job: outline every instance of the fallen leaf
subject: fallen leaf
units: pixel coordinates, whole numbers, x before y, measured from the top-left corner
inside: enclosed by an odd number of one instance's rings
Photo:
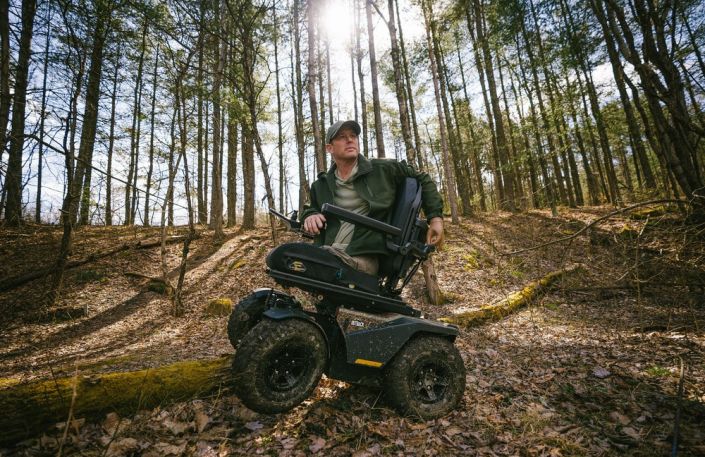
[[[263,423],[262,425],[259,421],[255,421],[253,422],[249,422],[245,424],[245,428],[246,428],[252,431],[256,431],[262,429],[263,427]]]
[[[123,430],[129,425],[131,421],[125,418],[121,418],[117,413],[112,412],[107,414],[105,419],[102,425],[103,430],[108,434],[112,436],[116,435]]]
[[[622,433],[623,433],[636,441],[640,441],[641,440],[641,436],[640,435],[634,428],[630,427],[623,427],[622,429]]]
[[[218,457],[217,451],[207,443],[203,441],[199,441],[196,446],[196,451],[195,455],[199,457]]]
[[[121,438],[112,442],[109,447],[105,455],[108,457],[118,457],[126,455],[130,455],[139,449],[139,445],[136,439],[132,438]]]
[[[186,442],[182,443],[183,444],[176,445],[168,443],[160,442],[155,445],[154,448],[163,455],[167,456],[170,455],[175,455],[180,456],[185,450],[186,446]]]
[[[309,449],[312,453],[316,453],[318,452],[325,447],[326,443],[326,440],[320,437],[315,437],[312,439],[312,443],[309,447]]]
[[[201,411],[197,411],[195,415],[195,419],[196,429],[199,434],[203,432],[210,422],[211,420],[208,415]]]
[[[600,367],[596,367],[593,371],[592,374],[596,377],[600,379],[602,379],[606,378],[611,375],[611,372],[604,368]]]
[[[631,421],[628,417],[616,411],[614,411],[609,414],[610,419],[614,422],[619,423],[622,425],[628,425]]]
[[[450,437],[454,436],[460,433],[462,433],[463,430],[460,427],[456,426],[451,426],[445,430],[445,434]]]
[[[281,443],[283,449],[288,450],[293,449],[298,441],[294,438],[290,437],[287,438],[283,439],[280,441],[280,445]]]
[[[173,421],[168,419],[163,422],[164,427],[166,427],[172,434],[176,436],[181,435],[189,429],[190,425],[191,424],[183,422],[177,421]]]

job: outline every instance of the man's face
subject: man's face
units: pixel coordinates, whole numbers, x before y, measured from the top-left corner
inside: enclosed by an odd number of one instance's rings
[[[350,128],[341,128],[336,135],[331,141],[331,143],[326,145],[326,149],[331,155],[334,161],[342,160],[343,161],[353,160],[357,158],[359,151],[358,135]]]

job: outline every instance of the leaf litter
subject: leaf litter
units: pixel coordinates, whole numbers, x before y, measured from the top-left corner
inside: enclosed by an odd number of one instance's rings
[[[274,416],[260,415],[246,409],[227,389],[210,396],[141,411],[124,418],[112,412],[99,420],[82,418],[69,424],[63,454],[124,456],[129,455],[360,455],[662,455],[670,451],[675,421],[679,416],[680,455],[705,455],[705,336],[702,329],[705,322],[705,251],[701,228],[684,225],[677,216],[663,216],[659,220],[635,221],[622,217],[612,218],[566,244],[508,256],[501,253],[541,244],[564,235],[609,212],[608,207],[564,211],[554,220],[543,210],[519,214],[499,213],[462,220],[458,226],[447,225],[447,244],[434,258],[439,282],[449,301],[440,307],[431,307],[423,295],[423,279],[417,274],[403,295],[431,319],[496,302],[549,271],[577,261],[588,267],[582,276],[566,280],[522,310],[498,322],[464,330],[456,342],[467,367],[467,387],[461,407],[442,419],[424,422],[396,415],[378,391],[323,378],[313,396],[291,412]],[[43,311],[33,304],[18,312],[17,307],[35,302],[42,287],[32,284],[0,294],[0,307],[5,331],[0,338],[0,375],[23,381],[68,373],[76,363],[85,374],[156,366],[178,360],[208,358],[232,352],[225,335],[226,317],[206,316],[203,311],[210,300],[226,296],[236,302],[256,288],[275,285],[264,273],[264,256],[273,245],[264,228],[242,234],[230,230],[226,243],[214,248],[209,231],[194,242],[185,292],[186,317],[170,317],[168,298],[146,290],[141,281],[124,275],[131,270],[156,278],[160,273],[158,250],[125,252],[83,267],[100,273],[69,277],[63,303],[89,307],[89,316],[67,321],[41,321]],[[43,228],[2,242],[17,264],[1,266],[8,272],[43,267],[59,239],[57,232]],[[158,229],[88,228],[78,232],[76,257],[132,240],[156,236]],[[55,455],[67,424],[62,423],[0,453],[10,455]],[[167,246],[169,268],[178,266],[180,245]],[[678,397],[679,361],[684,362],[683,395]]]

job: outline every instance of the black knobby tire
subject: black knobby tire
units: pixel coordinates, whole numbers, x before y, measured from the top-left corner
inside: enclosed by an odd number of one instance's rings
[[[237,349],[242,339],[261,319],[261,317],[266,308],[266,304],[267,296],[258,296],[255,294],[251,294],[236,304],[229,318],[227,331],[229,339],[233,347]]]
[[[248,408],[261,413],[277,413],[289,410],[308,398],[320,380],[327,358],[327,347],[325,339],[319,329],[311,323],[297,319],[278,321],[264,319],[253,328],[242,341],[233,361],[234,385],[234,392]]]
[[[414,415],[424,419],[434,419],[445,415],[456,408],[462,397],[466,384],[464,363],[456,347],[448,339],[436,336],[418,336],[407,343],[386,368],[385,385],[385,393],[391,404],[403,415]]]

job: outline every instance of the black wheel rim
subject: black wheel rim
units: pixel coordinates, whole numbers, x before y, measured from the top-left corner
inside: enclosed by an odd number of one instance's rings
[[[310,370],[313,353],[309,348],[299,346],[281,348],[276,351],[270,356],[264,372],[265,381],[270,389],[274,391],[283,392],[289,391],[300,385],[305,379]]]
[[[436,362],[428,361],[421,364],[415,372],[412,381],[412,391],[415,399],[425,404],[434,404],[443,400],[448,390],[449,382],[449,373],[448,368]]]

